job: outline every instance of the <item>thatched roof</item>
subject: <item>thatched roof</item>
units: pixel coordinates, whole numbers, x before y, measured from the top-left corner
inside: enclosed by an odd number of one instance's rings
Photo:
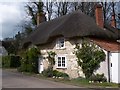
[[[111,26],[110,29],[102,29],[96,25],[96,23],[93,18],[90,17],[86,15],[80,11],[76,11],[72,13],[67,15],[62,16],[58,18],[54,19],[53,20],[41,23],[34,32],[25,39],[23,44],[25,45],[26,44],[31,43],[36,45],[39,44],[44,44],[48,42],[52,38],[58,36],[64,36],[65,38],[82,37],[92,37],[105,39],[116,40],[119,38],[120,38],[120,30],[118,33],[118,30],[114,30]]]

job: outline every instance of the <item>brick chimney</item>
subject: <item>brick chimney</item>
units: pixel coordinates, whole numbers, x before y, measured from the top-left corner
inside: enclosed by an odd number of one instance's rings
[[[37,26],[41,23],[45,21],[46,21],[45,13],[37,13]]]
[[[116,28],[116,21],[115,16],[116,15],[112,14],[111,25],[112,27]]]
[[[103,16],[103,12],[101,4],[97,4],[95,10],[95,12],[96,22],[99,27],[104,28],[104,23]]]

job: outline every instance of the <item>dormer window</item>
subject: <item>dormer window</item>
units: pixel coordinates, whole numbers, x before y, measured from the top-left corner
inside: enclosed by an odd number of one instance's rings
[[[57,39],[56,45],[56,49],[64,49],[65,47],[65,39],[64,38],[61,38]]]

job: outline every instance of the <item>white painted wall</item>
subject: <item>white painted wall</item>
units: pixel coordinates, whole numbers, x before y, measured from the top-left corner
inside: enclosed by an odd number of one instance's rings
[[[104,75],[107,79],[108,82],[108,60],[107,53],[108,55],[107,51],[103,50],[106,56],[105,61],[104,61],[100,63],[100,67],[95,73],[95,74],[100,73],[98,74],[103,74],[104,72]]]
[[[120,52],[118,55],[118,83],[120,83]]]
[[[120,68],[119,70],[120,66],[120,62],[119,57],[120,53],[116,53],[118,52],[114,53],[111,53],[110,58],[112,64],[111,71],[111,75],[112,73],[111,77],[113,78],[111,78],[113,83],[120,83]]]

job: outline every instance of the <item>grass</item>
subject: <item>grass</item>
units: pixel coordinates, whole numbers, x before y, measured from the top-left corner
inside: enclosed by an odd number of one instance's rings
[[[79,78],[68,80],[70,79],[64,79],[52,78],[48,78],[42,75],[43,74],[38,74],[26,72],[19,72],[20,73],[25,74],[23,75],[31,76],[41,79],[50,80],[55,82],[59,82],[72,85],[83,87],[90,88],[104,88],[108,87],[113,88],[118,88],[120,85],[113,83],[104,82],[102,83],[89,83],[89,80],[87,80],[83,78]],[[17,69],[16,70],[16,71],[14,70],[16,69],[11,70],[13,69],[5,69],[12,72],[14,72],[18,72]]]
[[[101,83],[96,83],[98,82],[94,83],[89,83],[89,81],[83,78],[79,78],[71,80],[71,83],[75,85],[79,85],[77,86],[81,85],[87,87],[93,87],[97,88],[95,87],[99,88],[97,87],[102,88],[100,87],[104,88],[109,87],[115,88],[118,88],[118,84],[105,82]]]
[[[77,86],[91,88],[104,88],[109,87],[114,88],[118,88],[118,84],[105,82],[101,83],[89,83],[89,80],[87,80],[83,78],[79,78],[68,80],[70,79],[63,79],[49,78],[45,77],[40,74],[38,77],[43,79],[52,80],[52,81],[64,83]]]

